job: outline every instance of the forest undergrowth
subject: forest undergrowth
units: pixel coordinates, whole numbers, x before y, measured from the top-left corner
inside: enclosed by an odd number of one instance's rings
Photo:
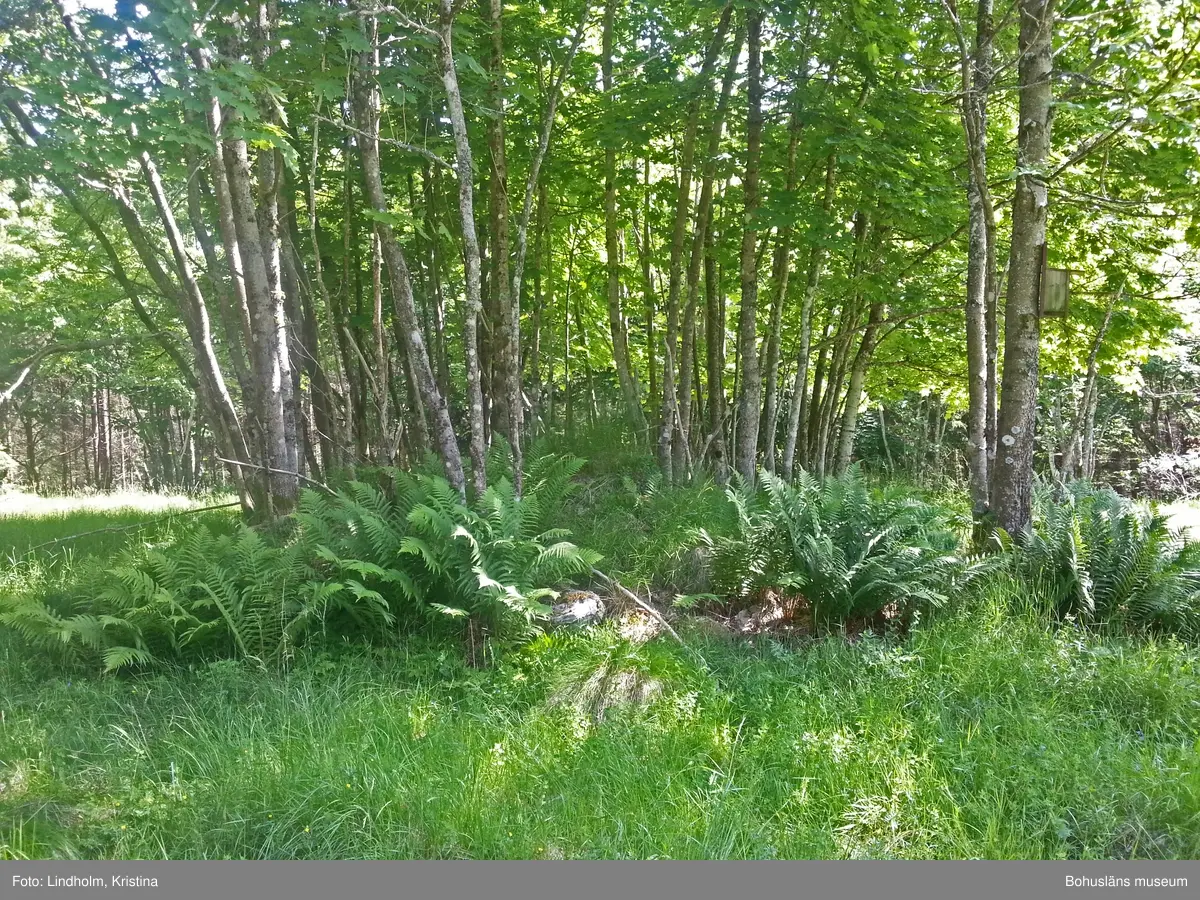
[[[876,482],[863,474],[725,489],[706,480],[677,488],[552,453],[531,458],[524,501],[517,503],[502,482],[475,504],[457,504],[430,475],[346,483],[335,497],[311,495],[290,527],[249,530],[229,509],[173,516],[135,507],[38,516],[26,508],[0,518],[0,857],[343,858],[1193,857],[1200,853],[1200,725],[1194,552],[1157,513],[1085,484],[1045,496],[1033,535],[1019,547],[974,548],[963,500]],[[585,629],[543,632],[546,589],[594,584],[593,565],[659,606],[681,637],[630,628],[628,614]],[[804,596],[814,628],[804,633],[741,633],[728,623],[767,588]],[[461,638],[465,620],[488,622],[497,651],[484,666],[469,666]],[[258,541],[260,573],[222,569],[245,541]],[[241,627],[260,615],[257,646],[237,634],[231,602],[243,602]],[[120,645],[147,652],[114,666],[104,652]],[[219,585],[189,581],[225,572],[234,579],[225,603]],[[199,546],[210,567],[178,572]],[[135,570],[155,583],[136,596]],[[78,539],[24,549],[88,531]]]

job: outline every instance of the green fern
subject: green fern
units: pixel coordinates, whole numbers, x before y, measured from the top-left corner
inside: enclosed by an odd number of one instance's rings
[[[1014,557],[1015,573],[1036,588],[1053,616],[1072,617],[1086,624],[1124,629],[1180,633],[1191,638],[1200,635],[1200,547],[1169,527],[1168,520],[1151,506],[1127,501],[1111,491],[1079,481],[1057,496],[1044,487],[1035,494],[1035,524]]]
[[[988,562],[968,560],[961,553],[946,510],[910,499],[889,497],[871,489],[855,467],[840,477],[819,480],[804,470],[790,484],[764,471],[757,489],[736,480],[727,491],[737,518],[732,536],[707,540],[713,554],[714,588],[737,604],[763,588],[783,589],[806,597],[818,628],[831,629],[853,617],[871,617],[890,607],[906,616],[922,608],[939,607],[989,566]]]
[[[470,615],[487,624],[495,638],[527,636],[550,611],[545,602],[558,586],[589,572],[600,556],[571,544],[565,531],[550,527],[582,463],[573,457],[542,457],[532,462],[522,498],[516,498],[511,483],[502,479],[468,507],[443,477],[388,470],[389,491],[365,482],[348,482],[333,496],[305,490],[290,520],[266,532],[244,525],[225,535],[200,526],[168,546],[127,552],[100,576],[100,590],[85,585],[55,605],[46,598],[0,599],[0,620],[29,643],[67,653],[114,670],[166,661],[211,657],[238,657],[265,666],[281,664],[298,644],[331,636],[383,640],[402,628],[462,627],[452,621]]]

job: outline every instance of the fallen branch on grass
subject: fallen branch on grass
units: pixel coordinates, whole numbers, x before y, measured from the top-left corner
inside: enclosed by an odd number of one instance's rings
[[[692,647],[686,643],[667,621],[659,611],[622,585],[615,579],[592,567],[592,573],[601,579],[627,599],[631,600],[640,608],[649,614],[664,627],[667,632],[684,648],[695,654],[705,668],[707,668],[707,664],[702,655]]]

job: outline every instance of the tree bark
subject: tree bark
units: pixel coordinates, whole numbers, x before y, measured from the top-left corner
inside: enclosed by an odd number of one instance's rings
[[[447,479],[459,493],[465,495],[465,482],[461,458],[446,402],[436,384],[417,317],[409,271],[403,252],[387,219],[388,207],[382,183],[377,145],[379,121],[378,112],[378,90],[375,84],[378,36],[371,24],[375,20],[364,16],[371,35],[372,50],[358,53],[354,101],[358,130],[366,135],[358,143],[363,166],[364,186],[369,205],[376,212],[375,226],[388,272],[396,321],[402,331],[411,374],[430,420]]]
[[[788,429],[781,467],[782,478],[790,481],[794,470],[798,442],[800,437],[802,422],[807,436],[808,383],[811,343],[813,311],[825,257],[824,245],[820,232],[810,246],[805,288],[802,303],[797,367],[789,411]],[[827,159],[823,203],[823,219],[828,220],[832,210],[835,188],[835,175],[836,157],[831,153]],[[802,462],[808,462],[807,439],[801,448]]]
[[[748,78],[747,144],[745,174],[743,181],[744,200],[743,231],[741,250],[741,293],[739,315],[739,351],[741,367],[741,382],[739,395],[736,468],[747,482],[754,483],[756,471],[761,388],[757,356],[756,316],[758,277],[756,256],[758,227],[756,220],[759,197],[759,165],[761,149],[763,83],[761,63],[762,9],[755,7],[748,11]]]
[[[267,275],[270,347],[274,365],[278,370],[278,392],[282,415],[282,469],[286,472],[298,472],[300,456],[297,427],[297,383],[292,360],[290,326],[284,282],[279,206],[282,160],[280,152],[273,145],[259,148],[254,159],[254,170],[257,182],[257,207],[255,213],[258,220],[260,247]],[[275,0],[259,0],[249,31],[255,65],[264,72],[272,53],[277,28],[278,6]],[[266,124],[278,128],[278,114],[275,101],[263,93],[259,93],[259,115]],[[298,479],[293,488],[289,479],[289,495],[284,501],[284,510],[293,503],[298,492]]]
[[[36,461],[36,450],[37,444],[35,437],[33,416],[28,413],[22,416],[26,453],[25,468],[27,481],[36,494],[40,488],[40,479]]]
[[[514,472],[514,484],[517,495],[521,494],[523,478],[523,462],[520,440],[520,433],[523,417],[523,401],[521,389],[520,313],[521,295],[528,242],[528,231],[532,213],[534,197],[538,187],[541,167],[548,150],[558,103],[563,85],[574,57],[583,39],[590,12],[590,4],[585,2],[572,41],[548,96],[546,110],[526,181],[522,211],[517,230],[515,259],[512,274],[510,315],[507,324],[509,331],[509,369],[507,387]],[[498,11],[501,0],[491,0],[496,33],[499,33],[500,16]],[[607,181],[606,183],[606,218],[608,214]],[[613,213],[615,217],[615,184],[614,180]],[[626,349],[626,366],[628,369],[628,353]],[[635,384],[634,397],[636,402],[637,393]],[[611,65],[608,77],[611,83]]]
[[[110,395],[108,387],[98,387],[95,392],[96,441],[95,465],[97,486],[104,491],[111,490],[113,485],[113,475],[111,454],[112,432],[110,410]]]
[[[699,364],[695,349],[696,316],[701,268],[711,245],[712,214],[716,165],[739,58],[745,37],[743,30],[739,29],[734,36],[721,85],[721,91],[709,125],[707,146],[702,169],[702,181],[700,197],[698,201],[687,273],[686,298],[683,328],[683,340],[678,403],[681,427],[685,442],[691,440],[692,408],[690,387],[693,382],[693,368]],[[699,377],[694,377],[697,393],[699,389]],[[706,338],[708,327],[706,318]]]
[[[805,427],[805,448],[804,457],[806,464],[812,468],[816,468],[818,439],[820,427],[820,414],[826,382],[827,371],[830,355],[830,335],[833,325],[832,312],[824,322],[817,360],[813,375],[813,384],[806,408]]]
[[[714,243],[712,212],[710,207],[705,233],[704,257],[706,311],[705,321],[706,356],[708,391],[708,424],[711,458],[717,483],[726,483],[728,472],[728,457],[725,438],[725,391],[724,387],[726,326]]]
[[[837,474],[843,472],[848,468],[852,457],[859,413],[866,373],[877,343],[879,326],[883,323],[886,310],[884,302],[876,302],[871,305],[867,324],[852,366],[850,378],[847,389],[840,433],[838,450],[834,470]]]
[[[766,356],[765,397],[763,411],[764,447],[764,466],[768,472],[775,472],[775,449],[778,420],[778,389],[781,348],[782,313],[786,298],[790,274],[791,226],[785,225],[778,230],[772,264],[772,304]],[[792,113],[785,167],[786,171],[786,190],[789,196],[797,189],[797,153],[801,128],[798,108]]]
[[[999,525],[1016,538],[1030,525],[1039,363],[1040,310],[1039,295],[1045,243],[1048,194],[1044,176],[1051,140],[1052,85],[1051,80],[1054,0],[1018,0],[1019,32],[1019,122],[1016,189],[1013,204],[1010,264],[1005,311],[1004,362],[998,428],[1000,439],[992,482],[992,509]]]
[[[962,105],[961,114],[968,158],[968,182],[969,238],[965,312],[968,388],[967,430],[969,485],[976,518],[981,517],[989,508],[989,363],[988,344],[989,292],[994,286],[994,216],[992,199],[987,177],[987,103],[992,75],[993,0],[978,0],[974,51],[969,52],[954,0],[944,0],[959,40],[961,61]]]
[[[707,47],[700,71],[692,88],[684,134],[680,150],[679,179],[672,235],[668,278],[667,319],[664,341],[664,358],[662,376],[663,397],[658,449],[660,465],[668,482],[673,481],[675,456],[682,456],[682,445],[676,453],[675,440],[685,440],[683,435],[676,436],[678,419],[676,378],[680,359],[680,301],[686,228],[689,217],[694,156],[702,99],[718,57],[732,14],[732,3],[724,7],[713,36]]]
[[[1063,453],[1061,476],[1064,480],[1075,478],[1075,470],[1081,459],[1086,470],[1089,453],[1080,443],[1091,443],[1084,440],[1086,432],[1093,426],[1096,402],[1098,371],[1098,354],[1110,324],[1117,299],[1121,295],[1120,291],[1110,299],[1106,309],[1105,315],[1093,341],[1087,362],[1084,390],[1067,439],[1062,443]]]
[[[617,215],[617,148],[611,139],[606,142],[604,153],[604,174],[605,188],[604,199],[606,264],[607,286],[606,290],[608,314],[614,360],[627,417],[640,443],[647,431],[646,421],[641,405],[637,380],[631,366],[628,344],[628,332],[621,304],[620,264]],[[607,0],[603,23],[601,61],[602,83],[607,110],[613,110],[613,50],[616,10],[619,0]]]
[[[643,183],[642,218],[639,231],[636,207],[634,211],[634,225],[635,237],[640,233],[640,238],[637,242],[637,249],[642,275],[643,300],[645,321],[645,340],[648,374],[648,394],[652,405],[659,396],[657,370],[657,345],[655,334],[656,303],[651,265],[652,249],[650,224],[651,206],[650,157],[648,152],[643,161]],[[649,428],[658,422],[652,422],[648,424],[647,442],[649,442]]]
[[[473,190],[473,159],[453,54],[452,38],[455,9],[452,0],[439,0],[439,23],[435,36],[438,40],[438,60],[455,142],[459,193],[459,204],[464,251],[467,302],[464,318],[464,336],[467,383],[468,417],[470,433],[470,453],[474,490],[480,495],[486,488],[486,455],[484,439],[484,416],[478,330],[482,303],[481,254],[475,226]]]
[[[513,294],[510,271],[510,211],[505,129],[504,65],[502,0],[487,0],[486,9],[489,26],[489,79],[487,96],[491,112],[487,119],[487,138],[490,165],[489,186],[489,205],[491,260],[490,275],[496,314],[492,320],[493,372],[491,395],[494,428],[505,437],[513,451],[514,477],[519,469],[519,434],[515,428],[520,408],[513,408],[514,399],[519,402],[519,376],[515,353],[520,352],[515,345],[512,323],[515,314],[519,322],[519,306],[514,314],[514,305],[520,302]]]

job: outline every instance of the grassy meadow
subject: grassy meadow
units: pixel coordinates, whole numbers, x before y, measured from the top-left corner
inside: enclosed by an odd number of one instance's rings
[[[49,497],[17,492],[0,493],[0,552],[7,564],[35,558],[68,560],[73,557],[93,557],[123,549],[133,540],[158,537],[189,517],[174,518],[173,514],[234,501],[233,497],[216,497],[201,503],[185,496],[125,491],[76,497]]]
[[[467,668],[460,646],[419,638],[369,650],[358,646],[299,652],[281,672],[229,660],[104,677],[27,651],[0,628],[0,858],[696,858],[933,857],[1080,858],[1200,857],[1200,653],[1172,639],[1103,638],[1023,612],[1002,580],[971,599],[902,637],[791,641],[737,637],[691,619],[677,622],[687,647],[613,621],[589,630],[538,637],[486,669]],[[0,519],[0,591],[29,590],[104,562],[118,546],[231,515],[223,511],[165,520],[165,500],[130,497],[103,508],[58,503],[9,509]],[[128,524],[154,518],[149,528],[104,532],[22,556],[23,548],[81,531]]]

